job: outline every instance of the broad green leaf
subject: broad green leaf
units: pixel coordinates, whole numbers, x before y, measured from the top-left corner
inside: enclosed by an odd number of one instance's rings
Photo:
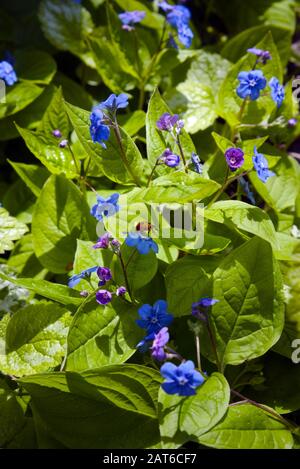
[[[72,372],[37,375],[23,379],[21,383],[32,397],[33,411],[38,413],[42,421],[46,424],[50,435],[69,448],[148,448],[159,443],[159,438],[156,403],[159,384],[161,380],[160,375],[156,370],[137,365],[117,365],[103,367],[97,370],[89,371],[81,374]]]
[[[128,115],[121,115],[118,120],[123,128],[127,133],[131,137],[135,135],[145,126],[145,122],[146,116],[145,112],[140,110],[137,110],[132,113]]]
[[[137,147],[134,142],[125,131],[121,129],[123,147],[125,155],[123,153],[112,130],[109,140],[107,143],[107,149],[103,149],[99,143],[94,143],[91,138],[89,130],[90,123],[89,120],[90,113],[81,109],[66,103],[66,109],[75,131],[82,145],[86,151],[95,161],[101,168],[105,176],[116,182],[127,185],[137,183],[139,186],[145,179],[149,170],[145,165],[145,163]],[[146,175],[143,171],[147,171]]]
[[[94,62],[89,53],[85,40],[87,36],[92,30],[94,26],[90,13],[80,5],[71,0],[65,0],[62,2],[59,0],[43,0],[40,5],[39,12],[39,17],[42,29],[47,39],[56,47],[61,50],[68,50],[79,57],[89,66],[94,67]]]
[[[6,251],[12,250],[14,245],[13,242],[21,238],[28,230],[27,226],[23,223],[19,222],[15,217],[10,216],[6,209],[0,206],[0,253],[2,254]]]
[[[20,276],[29,277],[38,277],[43,278],[47,272],[42,266],[36,257],[34,253],[32,239],[32,234],[26,234],[16,243],[14,248],[8,260],[7,264],[15,270]]]
[[[205,210],[205,217],[219,223],[224,223],[231,228],[235,227],[240,230],[256,235],[269,242],[273,246],[275,250],[279,247],[276,238],[274,225],[266,213],[258,207],[251,206],[245,202],[237,201],[220,201],[213,204],[210,208]]]
[[[152,250],[147,254],[140,254],[136,248],[130,247],[125,244],[123,244],[121,248],[121,254],[124,263],[129,284],[131,289],[136,290],[143,287],[145,285],[155,276],[158,266],[156,255]],[[122,268],[119,258],[115,258],[113,264],[114,279],[117,284],[126,286],[126,284]]]
[[[137,192],[136,200],[141,200],[141,201],[158,203],[167,202],[179,202],[183,203],[197,200],[198,201],[205,199],[215,193],[220,186],[214,181],[202,177],[194,172],[187,174],[183,172],[170,172],[168,175],[162,176],[154,180],[149,188],[140,190],[142,191],[138,194]]]
[[[123,300],[116,299],[111,303],[106,306],[99,305],[96,301],[94,295],[82,304],[78,310],[71,325],[68,338],[68,349],[67,370],[78,371],[101,367],[105,365],[124,363],[136,350],[136,345],[141,339],[141,333],[135,322],[137,316],[136,312],[136,308]]]
[[[119,93],[130,90],[136,87],[138,77],[131,75],[135,75],[133,67],[129,67],[128,62],[124,60],[124,57],[118,45],[114,42],[112,42],[109,32],[106,28],[102,27],[95,29],[88,39],[88,43],[90,48],[90,53],[92,58],[95,63],[97,71],[101,77],[105,85],[114,93]],[[127,73],[123,70],[127,67]],[[120,59],[121,63],[116,58],[116,57]]]
[[[53,176],[47,180],[37,201],[33,215],[32,226],[33,241],[35,252],[42,265],[53,272],[58,273],[63,273],[70,270],[69,265],[72,264],[76,247],[77,239],[87,239],[94,236],[95,224],[89,212],[89,208],[84,198],[77,187],[63,176]]]
[[[278,413],[283,414],[289,413],[300,409],[300,382],[299,365],[292,362],[292,359],[273,354],[265,360],[263,371],[264,382],[263,384],[265,389],[252,391],[250,397],[275,409]]]
[[[35,100],[42,94],[43,88],[32,82],[28,81],[24,81],[16,84],[8,91],[5,97],[5,103],[0,103],[0,119],[9,116],[13,115],[25,108]]]
[[[68,146],[60,149],[58,139],[50,135],[48,136],[41,132],[36,132],[18,127],[17,126],[19,132],[29,149],[52,174],[58,174],[65,173],[67,177],[71,179],[76,177],[77,173],[76,167],[73,158],[72,154]]]
[[[224,376],[219,373],[213,373],[197,391],[195,396],[185,397],[167,395],[162,389],[159,393],[159,412],[160,430],[163,447],[173,447],[174,443],[183,444],[190,440],[196,440],[202,435],[214,427],[222,418],[226,412],[228,407],[230,396],[230,391],[229,386]]]
[[[0,356],[0,368],[3,373],[18,376],[22,376],[41,372],[45,372],[54,367],[59,365],[66,352],[66,339],[69,325],[71,320],[69,311],[53,303],[40,302],[21,309],[13,315],[7,325],[5,337],[5,353],[2,349]]]
[[[68,117],[63,105],[63,97],[61,88],[58,88],[56,91],[54,96],[44,115],[39,128],[40,131],[49,136],[51,136],[53,130],[57,129],[61,131],[63,137],[66,138],[68,137],[70,129],[70,125]]]
[[[93,245],[96,244],[89,241],[77,240],[77,247],[74,260],[74,264],[73,268],[75,273],[79,273],[84,270],[95,265],[109,267],[113,255],[110,250],[100,249],[93,249]]]
[[[27,289],[32,290],[39,295],[65,305],[69,310],[73,310],[75,306],[79,307],[83,300],[79,293],[66,286],[53,283],[46,280],[36,279],[18,278],[10,277],[4,274],[0,273],[0,278],[6,281],[8,281],[14,284]]]
[[[236,93],[236,89],[239,83],[237,76],[239,72],[250,70],[254,67],[255,57],[253,54],[247,53],[244,57],[239,60],[237,64],[232,67],[225,79],[219,93],[219,114],[233,127],[239,124],[240,120],[239,114],[243,101]],[[275,108],[275,104],[270,96],[268,86],[263,91],[258,100],[247,102],[245,111],[241,119],[243,123],[251,124],[261,122],[267,120]],[[269,51],[272,57],[263,68],[263,73],[268,82],[274,75],[282,82],[282,68],[276,47],[270,33],[254,47]],[[264,91],[268,91],[268,96],[264,96]]]
[[[170,310],[174,315],[179,316],[189,315],[191,312],[191,307],[192,303],[198,301],[201,297],[206,295],[207,282],[209,277],[203,268],[201,258],[192,256],[187,256],[171,264],[167,269],[165,277],[167,292],[167,299]]]
[[[198,441],[203,445],[221,449],[289,449],[293,447],[293,439],[292,435],[285,425],[271,417],[264,411],[249,404],[240,404],[229,408],[228,412],[224,419],[211,430],[207,433],[201,436]]]
[[[278,341],[282,332],[284,321],[284,313],[282,287],[283,289],[282,279],[278,265],[272,254],[272,249],[269,243],[259,238],[255,237],[232,252],[223,260],[213,275],[212,297],[218,299],[219,303],[213,306],[209,315],[210,321],[216,340],[219,359],[223,368],[228,364],[236,365],[264,354]]]
[[[21,82],[32,82],[36,84],[47,85],[51,82],[56,72],[56,62],[51,55],[41,51],[33,50],[27,51],[25,50],[17,51],[15,56],[16,62],[16,71],[17,75]]]
[[[148,105],[148,109],[146,117],[146,127],[147,149],[147,156],[151,166],[154,166],[157,160],[162,154],[167,147],[171,148],[175,154],[179,154],[178,148],[171,137],[168,132],[159,131],[156,124],[161,115],[166,112],[170,112],[169,108],[161,97],[157,87],[151,97]],[[190,137],[184,129],[183,129],[180,137],[186,161],[190,160],[191,153],[195,151],[194,145]],[[164,174],[169,171],[169,169],[159,165],[156,171],[159,174]]]
[[[184,113],[185,128],[187,132],[194,133],[203,130],[212,125],[218,116],[217,107],[217,98],[220,87],[229,70],[230,63],[219,55],[210,53],[205,51],[199,51],[197,55],[193,60],[185,81],[178,84],[174,90],[167,94],[167,100],[169,105],[174,112]]]
[[[37,197],[39,196],[43,186],[46,181],[50,175],[46,168],[39,166],[30,164],[20,163],[15,162],[8,160],[10,164],[19,176],[25,183],[29,189],[33,192],[33,194]]]
[[[5,448],[6,444],[10,443],[21,430],[24,425],[25,421],[23,412],[21,407],[17,400],[13,389],[9,387],[4,378],[0,378],[0,444],[1,448]]]

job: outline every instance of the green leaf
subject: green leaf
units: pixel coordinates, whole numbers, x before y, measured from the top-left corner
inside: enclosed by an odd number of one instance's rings
[[[70,150],[68,146],[60,149],[58,140],[49,134],[49,136],[39,132],[34,132],[30,130],[24,129],[17,126],[19,132],[29,149],[52,174],[56,174],[65,173],[66,176],[71,179],[76,177],[77,173],[76,167]]]
[[[8,160],[8,161],[22,180],[24,181],[27,186],[33,193],[37,197],[39,196],[43,186],[50,174],[45,168],[35,165],[15,162]]]
[[[40,96],[43,91],[43,88],[29,81],[30,82],[22,82],[18,83],[9,89],[5,97],[5,103],[0,103],[0,119],[9,116],[13,115],[25,108]]]
[[[229,70],[230,63],[219,55],[210,53],[205,51],[199,51],[196,57],[193,59],[185,81],[178,84],[174,90],[167,94],[167,102],[174,112],[184,113],[185,128],[187,132],[194,133],[203,130],[212,125],[218,116],[217,103],[217,98],[220,87]]]
[[[112,130],[107,146],[107,149],[103,149],[99,143],[94,143],[91,138],[89,130],[90,123],[89,119],[90,113],[81,109],[66,103],[66,110],[76,133],[82,145],[86,151],[91,157],[101,168],[105,176],[112,180],[121,184],[132,184],[135,182],[139,185],[144,181],[147,176],[144,172],[145,170],[150,171],[145,167],[145,163],[137,147],[134,142],[125,131],[121,129],[121,133],[124,151],[126,157],[127,163],[124,162],[124,156],[121,151],[116,138]]]
[[[130,247],[125,244],[123,244],[121,248],[121,253],[124,264],[126,268],[126,272],[129,284],[132,290],[137,290],[150,282],[157,272],[158,262],[155,254],[152,250],[147,254],[140,254],[136,248]],[[122,268],[119,258],[115,258],[113,264],[113,278],[118,285],[126,285],[126,284]]]
[[[13,242],[21,238],[28,230],[27,226],[16,219],[16,218],[9,216],[9,213],[4,208],[0,207],[0,254],[3,254],[5,251],[12,250],[14,245]]]
[[[276,234],[274,226],[272,222],[266,213],[258,207],[251,206],[245,202],[237,201],[220,201],[213,204],[210,208],[205,210],[205,217],[219,223],[224,223],[231,228],[235,226],[238,230],[242,230],[260,237],[271,243],[275,250],[278,249],[278,243],[276,239]]]
[[[32,82],[36,84],[47,85],[51,82],[56,72],[56,63],[54,59],[50,55],[45,52],[34,50],[22,50],[17,52],[15,56],[16,64],[16,72],[18,77],[21,81],[28,82]]]
[[[68,267],[73,261],[76,246],[77,238],[85,239],[95,236],[95,224],[89,212],[89,208],[78,188],[71,182],[61,175],[57,176],[52,175],[45,184],[35,206],[32,223],[32,227],[33,241],[35,252],[42,265],[53,272],[58,273],[64,273],[69,269]]]
[[[255,407],[249,404],[240,404],[229,408],[228,412],[224,419],[211,430],[207,433],[201,436],[198,441],[202,444],[206,446],[223,449],[289,449],[293,447],[293,439],[292,435],[285,425],[271,417],[262,410]]]
[[[229,364],[236,365],[265,354],[278,340],[282,332],[284,321],[284,313],[282,289],[282,280],[278,265],[272,254],[271,246],[265,240],[255,237],[235,250],[226,257],[215,271],[213,277],[212,297],[218,299],[219,303],[213,306],[209,315],[210,321],[216,340],[219,359],[223,367]]]
[[[187,256],[174,262],[169,266],[166,272],[165,277],[167,292],[167,299],[170,311],[177,316],[189,315],[191,312],[191,306],[193,302],[199,301],[200,298],[206,294],[207,282],[209,277],[203,268],[201,259],[199,257]]]
[[[143,20],[142,24],[150,28],[159,29],[163,27],[164,20],[162,16],[152,11],[142,2],[135,0],[116,0],[116,2],[124,11],[133,10],[141,10],[146,12],[146,16]]]
[[[82,304],[78,310],[73,320],[68,337],[68,349],[67,370],[78,371],[101,367],[105,365],[124,363],[136,350],[136,345],[141,339],[141,334],[139,329],[135,323],[136,316],[136,308],[122,300],[116,299],[111,303],[106,306],[102,306],[97,303],[94,295]]]
[[[55,93],[52,100],[45,113],[39,127],[40,131],[50,136],[52,135],[52,131],[56,129],[60,130],[64,138],[68,137],[70,130],[70,123],[66,112],[63,105],[64,102],[61,88],[58,88]]]
[[[93,249],[93,246],[95,243],[88,241],[81,240],[77,240],[77,247],[75,255],[74,264],[73,268],[75,273],[79,273],[88,268],[96,265],[101,266],[109,267],[113,254],[110,250],[98,249]]]
[[[166,112],[170,112],[168,107],[161,97],[157,87],[151,97],[148,105],[148,109],[146,117],[146,127],[147,149],[147,156],[152,168],[156,162],[158,157],[162,155],[166,148],[171,148],[178,155],[178,148],[174,141],[168,132],[159,131],[156,124],[161,115]],[[180,139],[182,147],[187,162],[190,159],[191,153],[195,151],[195,148],[191,138],[183,128]],[[159,166],[155,171],[159,174],[164,174],[170,170],[164,166]]]
[[[118,119],[121,125],[127,134],[131,137],[135,135],[145,126],[145,122],[146,116],[145,112],[141,110],[137,110],[132,113],[127,115],[121,115]]]
[[[25,378],[20,382],[30,394],[32,398],[34,413],[37,412],[49,431],[49,434],[69,448],[148,448],[158,443],[159,438],[156,403],[159,384],[161,380],[160,375],[156,370],[137,365],[114,365],[80,374],[72,372],[38,375]]]
[[[45,0],[41,2],[39,10],[39,17],[42,29],[47,39],[56,47],[61,50],[68,50],[79,57],[89,66],[94,67],[94,62],[88,51],[85,40],[88,34],[92,32],[94,25],[90,13],[80,5],[70,0],[65,0],[62,2],[59,0]]]
[[[6,281],[8,281],[14,284],[27,289],[32,290],[36,293],[41,296],[52,300],[67,306],[68,310],[73,310],[75,306],[79,307],[83,300],[79,293],[66,286],[57,284],[44,280],[38,279],[16,278],[10,277],[5,275],[0,272],[0,278]]]
[[[219,373],[213,373],[205,382],[201,387],[197,388],[196,395],[188,397],[170,396],[160,389],[159,396],[159,410],[160,430],[163,447],[173,447],[174,443],[183,444],[190,440],[195,440],[215,426],[222,418],[226,412],[228,407],[230,396],[230,388],[224,376]]]
[[[25,234],[16,244],[8,260],[7,264],[15,270],[18,274],[25,277],[43,277],[46,272],[41,265],[34,253],[32,239],[32,234]]]
[[[40,302],[21,309],[14,314],[7,325],[5,337],[5,353],[1,352],[0,357],[0,368],[3,373],[18,376],[22,376],[46,371],[60,364],[62,358],[66,352],[66,340],[68,329],[70,322],[70,313],[65,309],[53,303]]]
[[[253,54],[247,53],[244,57],[239,60],[237,64],[232,67],[225,79],[219,93],[219,114],[233,127],[240,123],[239,114],[243,101],[236,93],[236,89],[239,83],[238,78],[238,72],[250,70],[254,67],[255,58]],[[242,119],[242,123],[253,124],[267,120],[274,110],[276,106],[268,92],[268,96],[263,96],[264,91],[268,91],[268,86],[262,93],[258,100],[247,102],[245,110]],[[276,47],[271,36],[270,32],[262,41],[258,43],[255,47],[269,51],[272,57],[263,68],[263,73],[268,82],[274,75],[282,82],[282,68]]]

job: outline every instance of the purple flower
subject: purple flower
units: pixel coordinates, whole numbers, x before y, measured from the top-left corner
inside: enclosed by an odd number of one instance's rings
[[[113,248],[114,252],[118,252],[120,248],[120,243],[117,239],[113,239],[111,242],[111,247]]]
[[[64,148],[68,146],[68,141],[67,139],[63,139],[59,144],[60,149],[61,148]]]
[[[203,297],[202,299],[197,302],[192,303],[192,315],[193,315],[198,318],[198,319],[206,322],[207,320],[207,313],[205,309],[210,307],[220,301],[218,300],[213,298],[207,297]]]
[[[271,89],[271,96],[273,100],[276,104],[278,108],[282,105],[285,95],[284,87],[280,84],[279,80],[275,77],[272,77],[270,81],[269,80],[269,85]]]
[[[129,31],[135,30],[133,25],[140,22],[144,19],[146,15],[146,11],[135,10],[133,11],[127,11],[118,15],[118,16],[121,21],[123,25],[122,28]]]
[[[69,279],[68,284],[69,287],[72,288],[78,284],[82,279],[89,279],[92,273],[97,271],[98,267],[99,266],[96,266],[89,268],[82,271],[81,273],[74,275]]]
[[[275,173],[269,170],[268,166],[268,162],[264,156],[263,154],[258,153],[257,149],[258,148],[254,147],[254,152],[253,161],[254,167],[260,180],[265,183],[269,178],[275,175]]]
[[[266,62],[272,58],[270,52],[268,51],[256,48],[250,48],[246,50],[248,51],[246,52],[251,53],[257,56],[260,62],[264,65],[266,64]]]
[[[89,292],[86,290],[84,290],[80,292],[80,296],[84,297],[88,297],[89,296]]]
[[[4,80],[7,86],[11,86],[18,81],[17,76],[13,67],[12,64],[4,60],[0,62],[0,79]]]
[[[98,106],[94,107],[90,116],[90,133],[93,143],[99,143],[104,148],[106,148],[106,144],[103,142],[108,140],[110,135],[110,130],[109,126],[105,124],[103,111]]]
[[[52,131],[52,135],[57,138],[61,138],[62,136],[62,134],[60,130],[58,129],[56,129]]]
[[[105,290],[100,290],[96,292],[96,300],[99,304],[104,305],[105,305],[111,302],[112,298],[112,294],[109,291]]]
[[[297,120],[296,118],[292,118],[288,120],[288,126],[291,127],[295,127],[297,124]]]
[[[161,374],[165,379],[161,386],[164,391],[168,394],[177,394],[181,396],[188,396],[195,395],[196,393],[195,389],[204,383],[205,379],[199,372],[195,370],[195,365],[191,360],[182,363],[178,366],[170,362],[164,363],[160,369]]]
[[[121,287],[117,288],[116,293],[116,295],[120,297],[120,296],[124,296],[125,295],[127,291],[125,287],[123,286],[119,286]]]
[[[175,167],[179,165],[180,163],[180,157],[172,152],[168,147],[164,152],[160,158],[161,161],[166,165],[170,167]]]
[[[125,241],[126,245],[131,247],[135,247],[141,255],[142,254],[148,254],[151,250],[155,253],[159,252],[158,251],[158,247],[151,237],[147,237],[145,236],[140,232],[131,232],[133,233],[129,233]]]
[[[120,208],[118,204],[119,194],[115,193],[108,197],[109,198],[104,198],[100,196],[97,196],[97,203],[92,207],[91,211],[91,215],[93,215],[98,221],[102,221],[104,217],[108,217],[113,215],[118,212]]]
[[[110,236],[112,236],[108,233],[105,233],[100,237],[95,245],[93,245],[93,248],[96,249],[107,249],[109,246]]]
[[[128,105],[128,95],[124,93],[122,93],[119,95],[111,94],[106,100],[100,103],[97,107],[98,108],[105,113],[105,111],[109,113],[113,113],[117,111],[117,109],[123,109],[127,107]]]
[[[165,112],[167,113],[162,114],[162,115],[158,120],[156,124],[158,129],[162,131],[172,131],[174,127],[179,120],[179,116],[176,114],[174,115],[170,115],[172,114]]]
[[[169,334],[168,329],[167,327],[163,327],[157,334],[155,334],[153,342],[151,349],[152,353],[151,352],[152,357],[158,360],[158,361],[162,361],[166,358],[166,354],[164,350],[164,346],[168,343],[169,339]]]
[[[244,163],[244,152],[239,148],[235,148],[233,147],[226,150],[225,155],[226,161],[231,171],[234,171],[241,167]]]
[[[147,335],[144,340],[153,340],[156,334],[164,327],[168,327],[173,320],[173,315],[168,312],[167,302],[163,300],[157,300],[153,306],[145,304],[139,308],[138,313],[141,319],[136,320],[136,322],[141,328],[146,329]]]
[[[239,73],[238,77],[240,84],[236,91],[239,97],[243,99],[249,98],[252,100],[258,99],[260,95],[260,91],[266,87],[267,82],[264,76],[262,71],[259,70],[249,71],[250,72],[243,71]]]
[[[97,274],[100,280],[99,284],[97,285],[102,286],[106,284],[106,283],[112,279],[112,274],[110,269],[105,267],[99,267],[97,270]]]

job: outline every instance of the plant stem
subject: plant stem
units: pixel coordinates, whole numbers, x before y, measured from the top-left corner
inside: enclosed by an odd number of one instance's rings
[[[232,389],[231,388],[231,393],[242,399],[252,405],[263,410],[271,415],[286,426],[292,431],[296,428],[298,427],[284,418],[274,410],[266,406],[246,397],[237,391]]]
[[[217,367],[220,372],[222,372],[222,368],[218,355],[217,348],[214,336],[210,325],[208,320],[206,323],[207,328],[211,344],[216,360]]]
[[[176,141],[177,144],[179,149],[182,160],[184,165],[184,169],[187,174],[188,172],[188,170],[185,157],[184,154],[180,139],[180,137],[178,134]]]
[[[120,260],[120,261],[124,277],[125,281],[125,285],[130,298],[132,302],[134,301],[133,298],[129,282],[127,274],[126,267],[124,263],[124,261],[121,253],[120,251],[118,255]]]
[[[200,340],[199,335],[196,334],[195,337],[196,346],[197,362],[198,369],[202,372],[201,360],[200,347]]]
[[[223,183],[221,187],[217,192],[213,198],[209,203],[207,206],[207,208],[211,207],[212,204],[217,201],[220,196],[225,190],[227,188],[228,182],[229,171],[229,167],[227,165],[227,168],[225,178]]]
[[[69,143],[68,142],[68,147],[72,157],[77,173],[78,174],[80,174],[80,170],[78,166],[77,161],[74,154],[72,149]]]
[[[132,254],[131,254],[125,265],[126,270],[129,264],[132,260],[135,255],[136,255],[137,251],[135,248]]]
[[[147,183],[147,187],[149,187],[153,177],[155,170],[157,167],[159,163],[159,159],[157,159],[155,164],[152,170]]]
[[[130,166],[127,160],[126,153],[123,145],[122,138],[119,126],[117,121],[115,117],[113,128],[118,144],[120,148],[122,161],[128,172],[130,174],[136,185],[140,187],[140,185],[135,175],[132,171]]]

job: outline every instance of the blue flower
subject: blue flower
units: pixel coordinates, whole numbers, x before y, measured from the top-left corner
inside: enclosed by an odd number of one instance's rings
[[[128,105],[128,95],[124,93],[122,93],[119,95],[111,94],[106,100],[102,102],[96,107],[100,109],[100,110],[104,112],[106,111],[110,113],[114,113],[118,109],[123,109],[127,107]]]
[[[271,96],[273,100],[277,105],[277,107],[280,107],[281,106],[284,99],[285,95],[284,87],[280,84],[279,80],[275,77],[272,77],[270,81],[269,80],[269,85],[271,89]]]
[[[181,396],[188,396],[195,395],[196,393],[195,389],[204,383],[205,379],[199,372],[195,370],[195,365],[191,360],[182,363],[178,366],[170,362],[164,363],[160,369],[161,374],[165,379],[161,386],[164,391],[168,394],[177,394]]]
[[[267,161],[263,154],[258,153],[256,147],[254,147],[254,152],[253,161],[254,167],[260,180],[265,183],[268,179],[270,177],[275,175],[275,173],[269,170]]]
[[[17,82],[17,76],[13,67],[10,62],[5,61],[1,61],[0,64],[0,79],[4,80],[6,84],[6,85],[11,86],[15,83]]]
[[[91,215],[93,215],[98,221],[102,221],[104,216],[107,217],[111,216],[118,212],[120,208],[118,204],[119,194],[115,193],[113,194],[107,198],[101,197],[102,196],[97,196],[97,203],[92,207],[91,211]]]
[[[152,357],[158,360],[158,361],[162,361],[166,359],[168,357],[167,356],[164,350],[165,345],[168,343],[169,339],[169,334],[168,329],[167,327],[163,327],[155,336],[151,348],[152,354],[151,352]]]
[[[240,177],[239,180],[239,182],[246,196],[249,200],[252,205],[256,205],[256,203],[255,198],[253,193],[250,189],[249,183],[248,182],[244,177]]]
[[[256,55],[263,65],[265,65],[267,61],[271,59],[272,58],[270,53],[269,51],[256,48],[251,48],[247,49],[247,52]]]
[[[69,279],[68,284],[69,287],[72,288],[78,284],[82,279],[89,279],[92,273],[97,271],[98,267],[99,266],[96,266],[89,268],[82,271],[81,273],[74,275]]]
[[[202,174],[203,172],[203,164],[202,164],[200,159],[198,155],[194,152],[192,152],[191,159],[191,161],[194,167],[195,172],[199,173],[197,174]]]
[[[267,82],[264,76],[262,71],[259,70],[249,71],[250,72],[243,71],[239,73],[238,77],[240,84],[236,91],[240,98],[245,99],[248,97],[252,100],[258,99],[260,95],[260,91],[266,87]]]
[[[104,123],[104,115],[99,106],[95,106],[90,116],[90,134],[92,139],[94,143],[100,143],[104,149],[106,146],[104,142],[108,140],[110,135],[110,130],[109,126]]]
[[[146,15],[146,11],[137,10],[133,10],[135,11],[127,11],[118,15],[118,16],[121,21],[123,25],[122,28],[128,31],[130,31],[134,30],[134,26],[133,25],[140,22],[144,19]]]
[[[193,33],[189,26],[189,22],[191,18],[191,14],[188,8],[182,5],[169,5],[167,1],[163,1],[159,3],[159,7],[167,13],[166,18],[167,22],[173,27],[177,29],[179,41],[187,48],[191,46],[192,41],[193,37]]]
[[[143,234],[139,232],[132,232],[130,233],[129,233],[125,241],[126,245],[131,247],[135,247],[141,255],[142,254],[148,254],[151,250],[155,253],[159,252],[158,251],[158,247],[151,237],[149,237],[143,236]]]
[[[179,165],[180,161],[180,156],[175,154],[168,148],[163,152],[163,153],[160,159],[166,166],[171,167],[175,167]]]
[[[143,342],[149,340],[153,340],[156,334],[164,327],[168,327],[173,320],[173,315],[168,312],[167,302],[163,300],[157,300],[153,306],[145,304],[139,308],[138,313],[141,318],[135,321],[141,328],[146,329],[147,334]]]

